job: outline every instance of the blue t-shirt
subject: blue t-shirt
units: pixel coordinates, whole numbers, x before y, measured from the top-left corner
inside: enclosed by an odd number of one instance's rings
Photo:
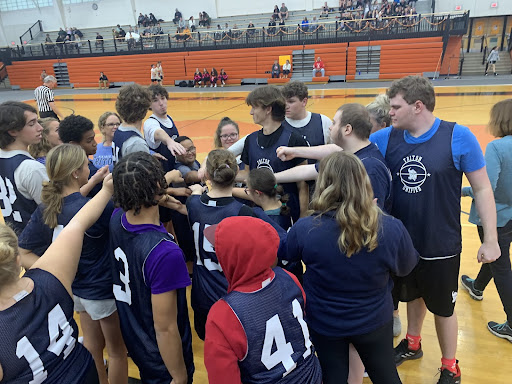
[[[435,119],[431,128],[420,137],[412,137],[409,132],[391,127],[380,130],[370,136],[370,140],[377,144],[393,175],[393,203],[391,214],[401,220],[409,231],[415,246],[422,258],[433,259],[453,257],[461,252],[462,244],[460,225],[460,203],[462,174],[478,170],[486,165],[478,141],[468,128],[457,124]]]
[[[102,143],[98,143],[96,153],[94,154],[92,162],[97,169],[101,168],[106,165],[110,166],[109,167],[109,171],[112,172],[113,170],[113,153],[112,146],[106,146]]]
[[[393,309],[391,292],[393,285],[391,275],[404,276],[410,273],[418,262],[418,254],[414,248],[410,237],[402,223],[391,216],[382,214],[378,234],[378,247],[371,252],[364,249],[348,258],[338,245],[338,239],[340,235],[340,228],[332,213],[327,213],[320,216],[316,215],[302,218],[288,231],[287,259],[291,261],[303,261],[306,266],[303,286],[307,297],[306,306],[309,327],[316,332],[329,337],[342,337],[369,333],[391,321]]]

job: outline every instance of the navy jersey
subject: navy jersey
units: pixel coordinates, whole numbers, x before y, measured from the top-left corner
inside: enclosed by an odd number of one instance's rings
[[[122,131],[117,129],[114,134],[112,145],[113,156],[113,160],[114,166],[122,157],[122,148],[124,143],[130,138],[134,136],[140,136],[136,132],[132,131]]]
[[[94,365],[92,357],[82,344],[77,341],[78,335],[77,325],[73,318],[73,301],[66,289],[52,274],[40,269],[34,269],[26,272],[25,276],[33,280],[34,284],[33,292],[25,295],[17,295],[17,302],[12,306],[0,312],[0,337],[1,341],[0,356],[3,372],[2,384],[34,384],[38,383],[59,384],[82,384],[89,370]]]
[[[408,230],[413,242],[421,257],[427,258],[448,257],[459,254],[462,247],[460,219],[460,207],[462,172],[455,167],[452,151],[452,137],[455,123],[441,121],[436,133],[429,140],[422,143],[412,144],[407,143],[404,138],[404,131],[396,129],[391,130],[385,158],[394,178],[393,187],[394,202],[392,206],[391,214],[400,219]]]
[[[301,290],[289,275],[278,267],[274,269],[275,277],[268,285],[258,291],[247,293],[233,291],[222,298],[231,308],[239,320],[246,334],[248,347],[246,356],[239,363],[242,383],[250,384],[292,383],[313,384],[322,384],[322,375],[320,365],[311,342],[307,325],[303,318],[304,312],[304,299]]]
[[[193,276],[191,298],[191,302],[192,308],[196,309],[200,308],[208,311],[214,303],[227,293],[228,283],[220,265],[212,245],[203,234],[205,228],[212,225],[220,223],[224,218],[235,216],[239,216],[242,208],[251,209],[232,198],[225,198],[221,201],[210,199],[205,194],[201,196],[193,195],[188,198],[186,204],[188,212],[188,217],[190,225],[194,233],[194,239],[196,251],[196,261],[193,268]]]
[[[161,142],[158,148],[155,149],[156,152],[159,153],[167,159],[167,161],[160,160],[165,172],[168,172],[175,169],[175,163],[176,161],[174,156],[163,142]],[[149,118],[157,121],[162,129],[168,134],[168,136],[174,140],[179,136],[179,132],[172,119],[168,114],[167,116],[172,123],[172,127],[167,127],[160,122],[159,120],[154,117]]]
[[[309,146],[317,146],[325,144],[325,140],[324,136],[322,120],[321,115],[316,113],[311,113],[311,118],[307,125],[300,127],[295,127],[291,125],[285,120],[283,121],[282,125],[288,128],[293,131],[298,133],[303,136]],[[312,160],[313,164],[316,160]]]
[[[282,162],[276,155],[277,148],[281,146],[288,146],[291,137],[294,132],[290,129],[283,126],[283,130],[278,140],[272,145],[268,147],[264,147],[258,143],[258,135],[259,131],[254,132],[246,137],[244,153],[247,148],[248,160],[248,166],[250,170],[258,168],[267,168],[276,173],[291,168],[296,165],[290,161]],[[297,221],[300,216],[300,207],[297,184],[295,183],[282,183],[284,190],[289,196],[288,206],[290,207],[293,220]]]
[[[113,209],[113,204],[109,203],[96,223],[85,232],[82,250],[76,275],[72,285],[73,294],[82,298],[93,300],[113,299],[109,252],[109,222]],[[19,238],[19,247],[32,251],[39,256],[43,254],[60,232],[71,220],[76,214],[90,199],[77,192],[63,198],[62,211],[57,218],[58,225],[53,230],[45,224],[43,220],[44,205],[40,205],[36,210]]]
[[[178,249],[170,234],[157,231],[135,233],[127,230],[123,224],[122,219],[124,212],[119,209],[112,217],[110,223],[110,241],[112,256],[112,269],[114,284],[114,290],[122,334],[131,357],[139,369],[141,377],[143,383],[152,384],[170,383],[172,379],[160,355],[155,332],[150,288],[146,284],[144,272],[144,267],[146,260],[154,248],[162,242],[168,242]],[[178,288],[177,293],[177,324],[181,336],[183,355],[190,383],[194,372],[194,367],[191,341],[192,337],[188,314],[186,288]]]
[[[18,167],[22,162],[31,158],[21,153],[10,158],[0,158],[0,199],[2,212],[5,222],[11,224],[14,230],[19,234],[27,224],[31,215],[37,207],[36,202],[25,197],[21,194],[17,188],[14,177],[14,173]]]
[[[94,186],[87,196],[88,197],[92,198],[93,197],[101,190],[102,186],[102,181]],[[89,176],[89,180],[98,170],[98,169],[93,163],[90,159],[88,162],[88,166],[90,171]]]

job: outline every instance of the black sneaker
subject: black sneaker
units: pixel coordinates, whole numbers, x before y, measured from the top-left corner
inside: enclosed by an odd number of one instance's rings
[[[508,323],[508,320],[504,323],[500,324],[492,321],[488,323],[488,328],[490,332],[496,336],[501,338],[506,339],[511,342],[512,342],[512,329]]]
[[[440,377],[437,384],[460,384],[461,382],[461,373],[458,364],[458,360],[456,366],[457,371],[458,372],[454,373],[445,368],[441,368],[440,371]]]
[[[421,342],[419,350],[414,351],[409,349],[407,339],[403,339],[394,349],[395,355],[395,362],[396,366],[401,365],[404,361],[409,360],[413,360],[421,358],[423,356],[423,352],[421,346]]]
[[[461,278],[461,284],[469,293],[472,298],[479,301],[483,300],[483,291],[478,290],[474,288],[474,282],[475,280],[470,278],[466,275],[462,275]]]

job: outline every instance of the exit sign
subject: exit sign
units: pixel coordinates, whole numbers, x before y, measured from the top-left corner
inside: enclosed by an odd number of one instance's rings
[[[462,10],[462,6],[460,5],[456,5],[455,7],[455,11],[459,11]]]
[[[497,8],[498,6],[498,2],[491,2],[490,7],[493,8]]]

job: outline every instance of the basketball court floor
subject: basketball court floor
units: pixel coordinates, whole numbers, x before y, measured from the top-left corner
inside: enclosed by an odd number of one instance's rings
[[[499,384],[512,383],[512,343],[491,335],[487,329],[487,321],[504,322],[506,318],[494,284],[491,282],[485,292],[483,302],[473,301],[461,287],[458,297],[456,309],[459,321],[459,343],[457,357],[460,361],[463,383],[468,384]],[[236,87],[194,90],[171,87],[168,111],[182,135],[190,136],[197,148],[198,160],[202,160],[213,147],[213,134],[221,117],[228,116],[239,123],[241,134],[247,134],[260,128],[253,124],[245,99],[251,87]],[[483,150],[492,138],[485,129],[491,107],[498,101],[512,97],[512,77],[504,76],[500,79],[476,79],[472,81],[435,81],[437,98],[435,115],[443,119],[468,126],[478,139]],[[355,102],[367,105],[377,94],[385,92],[386,83],[355,83],[336,88],[329,86],[311,86],[308,110],[326,115],[332,118],[338,107],[345,103]],[[422,335],[424,355],[421,359],[404,363],[398,369],[403,383],[424,384],[438,383],[437,369],[440,365],[440,349],[438,345],[432,315],[427,314]],[[56,104],[67,114],[75,113],[88,117],[96,124],[99,116],[106,111],[115,111],[115,100],[117,91],[69,90],[57,90]],[[467,222],[471,202],[470,198],[462,198],[461,216],[463,239],[463,249],[460,273],[475,277],[479,270],[476,255],[480,243],[475,226]],[[204,384],[208,382],[203,362],[203,344],[194,334],[194,349],[196,369],[193,383]],[[11,100],[24,100],[34,105],[32,91],[0,92],[0,101]],[[403,330],[401,337],[405,335],[407,322],[405,304],[401,303],[400,308]],[[139,378],[136,366],[130,362],[130,377]],[[100,143],[101,137],[98,131],[96,139]],[[370,379],[365,379],[365,383],[370,383]],[[395,338],[396,344],[401,338]]]

